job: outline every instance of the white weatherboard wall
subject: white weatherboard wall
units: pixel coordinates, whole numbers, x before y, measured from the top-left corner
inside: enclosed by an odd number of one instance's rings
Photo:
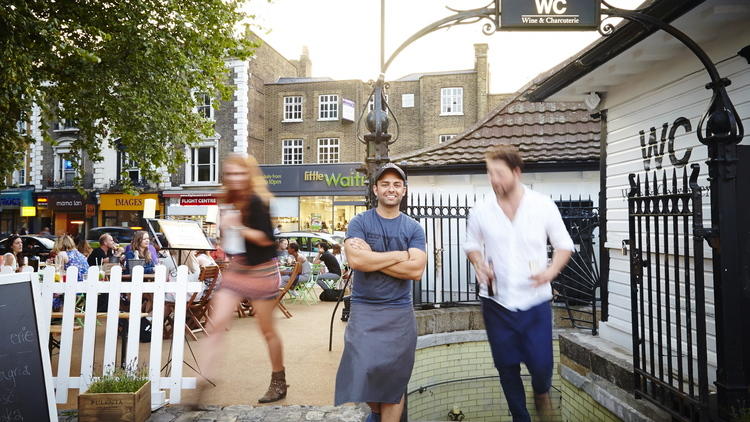
[[[621,250],[623,240],[629,238],[627,201],[628,173],[636,173],[643,179],[645,172],[639,131],[644,130],[647,143],[651,127],[655,128],[660,140],[663,123],[668,124],[670,130],[677,118],[683,117],[689,120],[691,129],[687,134],[684,126],[677,130],[674,143],[675,157],[682,158],[690,150],[688,169],[692,163],[699,163],[701,172],[698,182],[701,186],[708,186],[706,162],[708,149],[698,142],[696,131],[699,121],[709,104],[711,92],[704,87],[709,81],[707,74],[694,56],[685,49],[678,57],[656,64],[606,92],[606,103],[601,107],[608,109],[607,158],[607,246],[610,250],[609,303],[609,321],[601,323],[600,335],[630,349],[632,345],[629,255],[624,255]],[[733,81],[727,90],[746,128],[750,128],[750,64],[735,54],[750,41],[750,28],[745,24],[728,26],[723,29],[726,35],[702,46],[717,64],[721,75]],[[710,378],[715,377],[716,353],[711,250],[704,242],[706,299],[708,357]],[[658,172],[660,182],[663,169],[671,175],[673,168],[666,145],[661,168]],[[704,195],[704,226],[710,224],[710,202],[707,191]],[[656,165],[653,157],[650,161],[652,173]],[[742,143],[749,144],[747,135]]]
[[[598,201],[599,183],[599,171],[560,171],[558,172],[530,172],[522,174],[522,182],[534,190],[557,199],[562,196],[565,201],[570,195],[576,200],[580,194],[582,199],[590,198],[596,207]],[[431,175],[417,175],[409,176],[409,193],[414,193],[459,196],[467,195],[480,197],[492,192],[486,173],[479,174]]]

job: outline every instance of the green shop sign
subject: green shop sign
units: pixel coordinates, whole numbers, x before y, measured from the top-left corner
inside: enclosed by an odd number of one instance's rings
[[[366,177],[356,169],[362,165],[358,163],[345,163],[343,164],[296,165],[265,165],[261,166],[270,190],[275,194],[298,195],[362,194],[366,191]]]

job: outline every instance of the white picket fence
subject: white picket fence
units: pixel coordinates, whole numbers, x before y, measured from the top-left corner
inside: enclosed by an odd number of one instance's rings
[[[120,315],[120,293],[131,293],[129,314],[135,317],[128,319],[128,332],[126,348],[125,365],[130,368],[146,368],[151,384],[152,408],[159,408],[168,402],[164,391],[169,390],[169,403],[180,403],[182,389],[195,389],[196,381],[195,377],[183,377],[183,364],[185,333],[181,321],[185,321],[186,311],[186,300],[175,300],[174,320],[176,327],[173,331],[169,376],[162,376],[161,369],[165,362],[163,354],[163,332],[165,293],[174,293],[176,298],[185,298],[188,292],[200,291],[201,283],[187,281],[188,272],[185,266],[179,266],[175,282],[166,282],[166,267],[156,266],[154,282],[144,282],[143,267],[138,266],[133,269],[131,281],[122,282],[122,269],[118,266],[112,268],[109,282],[98,281],[98,267],[90,267],[86,281],[70,282],[77,279],[78,269],[70,266],[66,273],[67,283],[54,282],[54,268],[48,267],[36,277],[41,277],[40,296],[35,303],[41,307],[40,338],[49,339],[52,303],[55,294],[64,294],[64,301],[57,370],[53,377],[57,403],[67,403],[70,388],[85,392],[90,384],[99,374],[113,370],[119,366],[116,356],[118,348],[118,322]],[[152,332],[148,356],[140,356],[139,349],[142,297],[143,293],[153,293]],[[86,293],[82,332],[80,374],[71,376],[71,369],[76,319],[75,303],[78,293]],[[98,293],[109,293],[106,318],[98,319],[105,324],[103,361],[94,362],[96,339]]]

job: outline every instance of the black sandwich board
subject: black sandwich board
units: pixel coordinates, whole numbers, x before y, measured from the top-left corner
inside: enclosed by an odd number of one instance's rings
[[[39,322],[42,321],[34,302],[37,297],[37,286],[36,275],[32,273],[0,275],[0,421],[16,422],[31,421],[58,421],[52,382],[50,362],[45,339],[40,338]]]

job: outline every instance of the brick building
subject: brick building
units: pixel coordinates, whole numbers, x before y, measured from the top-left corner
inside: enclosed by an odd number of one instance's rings
[[[365,146],[356,140],[357,123],[364,107],[368,106],[368,100],[372,89],[367,83],[357,80],[335,80],[328,78],[314,78],[304,72],[300,77],[279,79],[266,85],[266,119],[267,127],[264,151],[255,151],[263,164],[317,164],[345,162],[362,162],[365,157]],[[465,130],[488,112],[489,108],[501,100],[504,95],[490,95],[488,91],[490,74],[487,59],[487,44],[475,44],[475,64],[474,69],[442,72],[414,73],[389,82],[386,92],[388,104],[399,123],[399,140],[391,146],[392,154],[401,154],[445,142]],[[301,58],[308,66],[305,70],[309,71],[309,58],[305,52]],[[396,134],[395,122],[391,121],[390,133]],[[363,123],[359,131],[365,131]]]

